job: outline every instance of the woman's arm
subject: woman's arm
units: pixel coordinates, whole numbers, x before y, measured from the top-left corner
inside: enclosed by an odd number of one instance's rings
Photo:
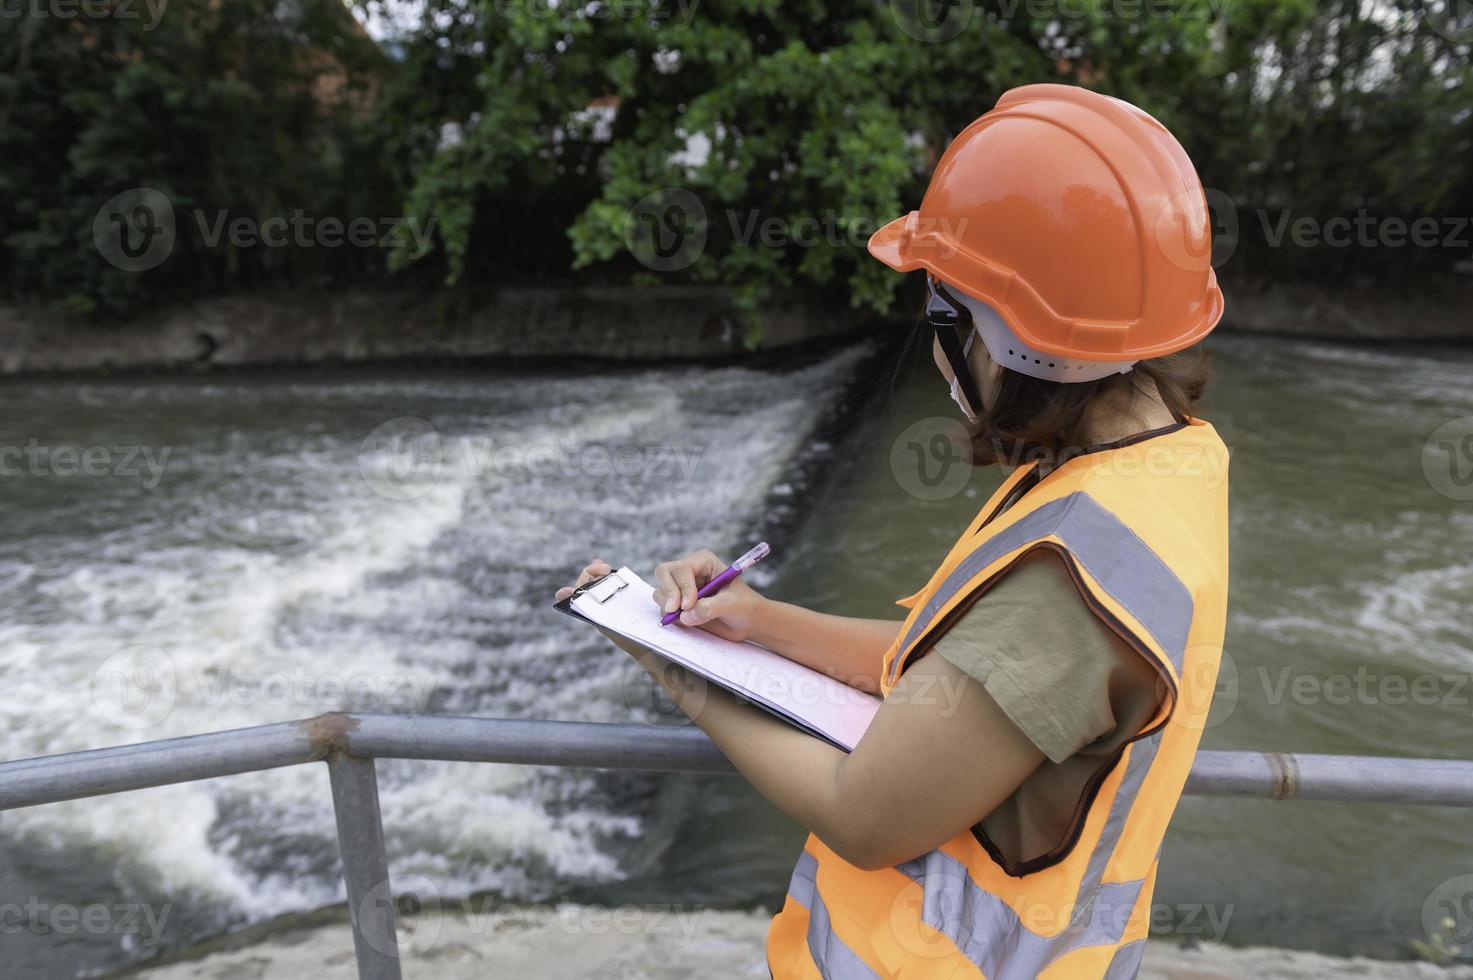
[[[867,693],[879,694],[883,657],[893,643],[902,624],[899,620],[875,620],[825,614],[758,596],[749,639],[786,657]]]
[[[794,605],[766,599],[738,578],[717,594],[698,601],[695,596],[700,586],[721,572],[727,565],[710,551],[700,551],[679,560],[662,564],[655,569],[657,586],[652,597],[666,613],[682,609],[681,625],[703,628],[729,639],[752,640],[773,651],[867,693],[878,694],[882,660],[902,626],[898,620],[874,620],[823,614]]]
[[[847,862],[868,869],[890,866],[923,854],[966,830],[1002,803],[1042,762],[1045,756],[1009,718],[980,683],[940,656],[925,656],[911,666],[886,698],[854,752],[843,752],[731,696],[637,644],[605,630],[605,635],[638,661],[767,799],[812,831]],[[828,648],[825,662],[878,672],[880,629],[800,610],[803,614],[773,611],[772,639],[779,644],[858,637],[860,649]],[[696,563],[704,580],[724,568],[714,556],[707,553],[662,566],[656,575],[670,581],[654,594],[668,612],[683,607],[682,623],[711,612],[715,600],[738,588],[757,595],[738,580],[716,595],[694,604],[695,574],[686,563]],[[699,625],[721,635],[742,640],[752,629],[756,604],[748,598]],[[610,572],[608,564],[597,560],[584,569],[575,586]],[[573,592],[569,586],[557,592],[560,599]]]
[[[1003,802],[1045,758],[1008,718],[979,683],[937,655],[924,657],[911,666],[886,699],[854,753],[847,754],[711,686],[639,645],[607,632],[606,636],[632,654],[724,752],[737,768],[769,801],[809,829],[848,862],[866,870],[891,866],[925,853],[966,830]]]

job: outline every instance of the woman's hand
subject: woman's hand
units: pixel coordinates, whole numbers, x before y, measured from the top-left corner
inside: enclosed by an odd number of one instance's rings
[[[729,640],[742,641],[751,637],[754,623],[766,600],[739,577],[713,596],[697,600],[697,591],[726,568],[727,564],[709,551],[702,550],[675,561],[661,563],[655,570],[657,585],[651,596],[663,614],[682,609],[679,623],[688,627],[698,627]],[[576,589],[613,571],[610,565],[601,559],[594,559],[581,572],[573,584],[556,590],[556,599],[560,601],[573,594]]]
[[[559,588],[555,595],[555,600],[560,602],[570,596],[578,588],[597,578],[610,574],[613,570],[608,563],[601,559],[596,558],[586,566],[585,566],[573,585]]]
[[[727,568],[727,564],[707,549],[679,559],[661,564],[654,569],[657,585],[652,596],[663,614],[681,610],[679,624],[688,627],[699,627],[728,640],[743,641],[751,637],[756,619],[766,600],[739,577],[728,583],[718,594],[697,600],[697,591]]]

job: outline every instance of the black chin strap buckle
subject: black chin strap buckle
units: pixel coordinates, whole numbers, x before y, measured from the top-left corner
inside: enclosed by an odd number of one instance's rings
[[[939,342],[971,412],[979,418],[982,414],[983,403],[964,351],[964,338],[975,329],[970,309],[950,293],[942,283],[933,276],[927,276],[929,291],[925,316]]]

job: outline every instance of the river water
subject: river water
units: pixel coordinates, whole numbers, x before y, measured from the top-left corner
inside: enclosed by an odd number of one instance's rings
[[[10,602],[0,632],[6,701],[0,755],[15,758],[298,718],[337,708],[669,723],[625,657],[547,607],[551,591],[595,555],[640,568],[698,545],[732,553],[763,536],[776,548],[753,581],[777,595],[843,613],[884,616],[889,601],[916,589],[998,478],[936,456],[947,394],[926,365],[898,377],[874,349],[854,349],[783,369],[667,367],[603,372],[382,370],[5,384],[0,447],[11,447],[0,489],[0,581]],[[1466,426],[1438,427],[1473,415],[1472,356],[1458,351],[1385,352],[1296,341],[1226,338],[1216,344],[1217,374],[1204,411],[1232,447],[1233,543],[1229,655],[1204,747],[1455,757],[1469,753],[1473,505],[1465,502]],[[326,774],[312,766],[18,811],[0,821],[0,883],[6,908],[6,975],[68,977],[107,968],[244,924],[341,900]],[[505,899],[748,907],[779,902],[802,833],[737,780],[402,762],[381,765],[381,790],[392,868],[416,889],[445,899],[477,892]],[[1466,812],[1434,809],[1186,799],[1165,848],[1157,897],[1161,929],[1206,938],[1398,957],[1423,935],[1424,909],[1468,899],[1453,878],[1473,871]],[[105,906],[93,928],[76,927],[57,908]]]

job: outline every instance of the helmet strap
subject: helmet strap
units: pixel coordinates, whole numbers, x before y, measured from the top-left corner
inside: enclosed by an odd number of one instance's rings
[[[981,417],[984,406],[967,358],[971,343],[963,343],[963,331],[970,341],[975,329],[971,312],[966,306],[948,293],[943,285],[932,277],[927,277],[931,293],[926,310],[926,315],[962,393],[974,415]]]

